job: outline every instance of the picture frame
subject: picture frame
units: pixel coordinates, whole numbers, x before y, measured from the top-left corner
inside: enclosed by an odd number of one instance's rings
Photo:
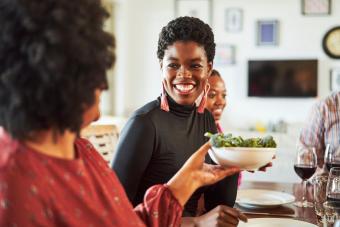
[[[340,91],[340,68],[334,68],[330,70],[330,89],[332,92],[336,91]]]
[[[301,0],[302,15],[309,16],[321,16],[330,15],[331,13],[331,0]]]
[[[243,10],[240,8],[228,8],[226,9],[225,10],[225,30],[229,32],[238,32],[242,31],[243,23]]]
[[[185,16],[189,16],[196,17],[200,19],[206,23],[211,24],[211,14],[212,4],[211,0],[175,0],[175,17]]]
[[[216,44],[216,49],[214,61],[214,66],[218,66],[222,67],[225,66],[232,65],[236,64],[236,49],[235,45],[233,45],[225,43],[219,43],[221,44]]]
[[[257,45],[260,46],[277,46],[279,43],[278,37],[279,31],[278,33],[279,25],[279,21],[277,20],[261,20],[257,21]]]

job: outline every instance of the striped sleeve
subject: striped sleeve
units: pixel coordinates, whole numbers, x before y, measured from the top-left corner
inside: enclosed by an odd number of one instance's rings
[[[318,102],[318,103],[314,105],[311,111],[308,119],[307,122],[304,127],[301,131],[300,135],[299,140],[300,145],[304,147],[309,147],[313,146],[315,147],[318,160],[318,167],[322,167],[323,163],[325,146],[324,141],[325,130],[324,123],[324,110],[323,106],[321,102]]]

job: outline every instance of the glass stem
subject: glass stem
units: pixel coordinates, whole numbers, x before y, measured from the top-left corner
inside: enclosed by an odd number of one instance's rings
[[[307,181],[306,180],[302,180],[304,181],[301,183],[303,183],[303,187],[302,200],[302,204],[305,204],[306,202],[306,185]]]

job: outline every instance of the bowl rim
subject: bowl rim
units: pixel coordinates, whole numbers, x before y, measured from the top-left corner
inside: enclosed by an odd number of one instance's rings
[[[243,152],[250,151],[261,151],[265,152],[274,151],[278,149],[276,148],[260,147],[254,147],[256,148],[252,147],[216,147],[212,146],[211,148],[214,152],[215,149],[218,150],[236,151],[240,152],[245,151]]]

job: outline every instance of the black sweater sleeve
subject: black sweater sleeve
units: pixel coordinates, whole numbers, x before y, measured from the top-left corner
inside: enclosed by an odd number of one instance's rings
[[[115,157],[112,163],[112,168],[116,173],[124,188],[130,201],[132,202],[136,195],[140,182],[152,156],[154,148],[155,140],[155,129],[153,124],[149,118],[145,115],[137,115],[129,119],[122,131],[117,147]]]

